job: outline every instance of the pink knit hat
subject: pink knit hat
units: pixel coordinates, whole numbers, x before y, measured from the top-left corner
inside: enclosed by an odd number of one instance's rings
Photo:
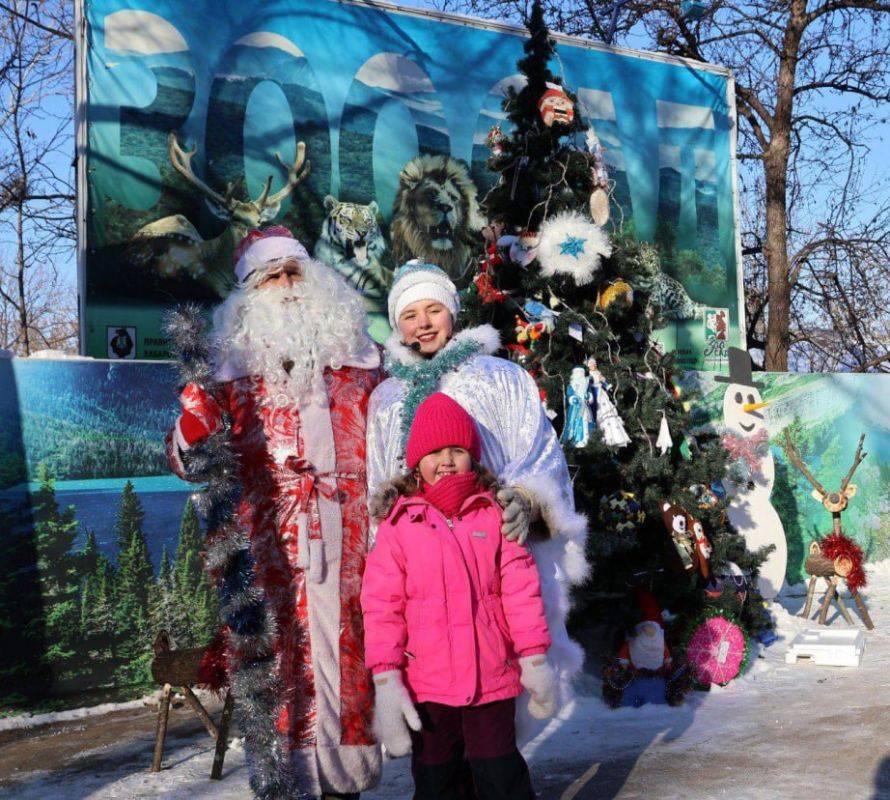
[[[453,399],[442,393],[433,393],[417,409],[410,431],[406,451],[406,463],[409,469],[413,469],[423,457],[430,453],[445,447],[460,447],[466,449],[476,462],[480,460],[481,450],[481,442],[475,422],[465,410]]]

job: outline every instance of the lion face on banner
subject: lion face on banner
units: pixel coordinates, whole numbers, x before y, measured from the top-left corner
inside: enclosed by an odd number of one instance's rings
[[[397,195],[394,203],[391,229],[392,249],[396,263],[400,264],[412,258],[419,258],[439,266],[455,279],[462,275],[472,254],[471,246],[475,234],[482,227],[477,198],[477,190],[464,163],[448,156],[424,154],[413,159],[401,171]]]

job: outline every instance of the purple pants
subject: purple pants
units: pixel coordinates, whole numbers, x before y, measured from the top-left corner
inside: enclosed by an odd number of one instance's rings
[[[412,772],[415,783],[414,800],[533,800],[534,796],[527,765],[516,746],[515,727],[515,698],[481,705],[457,707],[428,702],[417,704],[423,727],[419,733],[412,733]]]

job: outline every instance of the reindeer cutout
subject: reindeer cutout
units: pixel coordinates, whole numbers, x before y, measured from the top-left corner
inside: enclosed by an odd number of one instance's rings
[[[810,577],[805,605],[801,616],[808,619],[812,605],[817,580],[820,576],[826,580],[828,587],[821,604],[818,620],[819,624],[826,624],[828,610],[833,599],[849,625],[854,623],[838,590],[839,579],[844,578],[851,596],[854,600],[864,623],[869,630],[874,628],[872,621],[859,591],[865,584],[865,574],[863,568],[863,555],[861,549],[843,533],[841,522],[842,513],[856,493],[857,487],[850,482],[856,470],[867,454],[862,452],[865,434],[860,436],[853,462],[838,491],[830,492],[818,481],[804,464],[786,428],[784,450],[790,461],[807,479],[813,487],[812,497],[822,504],[832,515],[833,527],[832,533],[820,541],[811,543],[809,554],[805,562],[805,568]]]
[[[171,166],[209,201],[215,213],[228,223],[221,236],[205,240],[190,221],[181,214],[165,217],[145,226],[133,235],[127,251],[127,261],[142,268],[153,268],[166,277],[187,276],[222,299],[228,294],[234,283],[230,259],[236,246],[248,231],[274,219],[280,212],[281,204],[310,173],[311,165],[306,159],[305,142],[298,142],[294,164],[287,165],[276,151],[275,158],[288,175],[285,186],[271,194],[273,175],[269,175],[259,196],[252,200],[241,200],[236,198],[243,188],[244,175],[227,184],[225,192],[221,194],[211,188],[195,174],[191,161],[197,152],[197,147],[190,150],[181,148],[174,132],[169,132],[167,140],[168,156]]]

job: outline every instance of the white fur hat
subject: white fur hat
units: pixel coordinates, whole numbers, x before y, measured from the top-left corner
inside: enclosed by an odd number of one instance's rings
[[[442,303],[456,321],[460,308],[459,294],[454,284],[445,272],[437,266],[414,258],[396,271],[388,297],[388,310],[390,326],[397,330],[399,316],[408,305],[421,300],[432,300]]]
[[[235,264],[235,273],[238,283],[244,285],[252,276],[260,277],[263,273],[271,271],[283,260],[292,260],[302,263],[310,262],[310,257],[304,246],[297,240],[291,237],[272,235],[273,236],[258,237],[249,243]]]

